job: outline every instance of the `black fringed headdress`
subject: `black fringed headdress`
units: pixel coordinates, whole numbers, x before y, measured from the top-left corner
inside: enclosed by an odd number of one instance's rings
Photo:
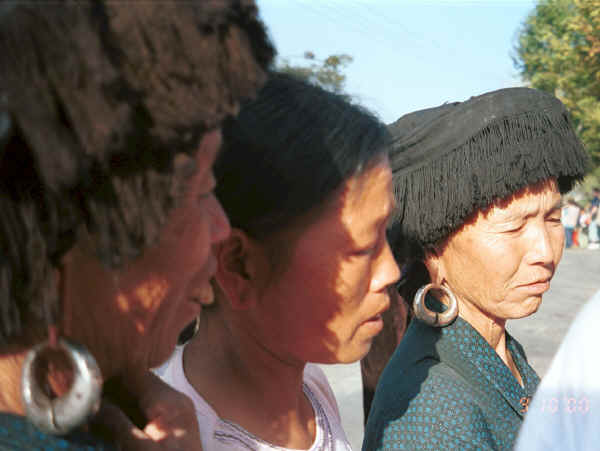
[[[572,127],[567,110],[559,100],[549,94],[529,88],[510,88],[487,93],[470,99],[408,114],[389,126],[392,136],[390,155],[397,208],[392,219],[390,234],[392,247],[396,249],[401,245],[399,240],[419,244],[423,249],[438,243],[460,227],[473,212],[491,204],[493,200],[505,197],[527,186],[549,178],[556,178],[561,193],[569,191],[575,182],[583,177],[587,161],[586,154]]]

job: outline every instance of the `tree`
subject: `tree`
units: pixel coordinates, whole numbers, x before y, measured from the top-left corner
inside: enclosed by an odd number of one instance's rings
[[[528,17],[519,32],[516,48],[516,56],[512,59],[523,79],[533,87],[552,93],[562,100],[570,111],[578,133],[590,154],[595,165],[600,167],[600,0],[540,0],[534,10]]]
[[[318,60],[312,51],[306,51],[302,57],[308,62],[308,65],[292,65],[288,59],[284,58],[278,66],[279,71],[294,75],[302,79],[318,85],[327,90],[350,97],[343,94],[346,78],[343,69],[353,61],[352,56],[345,54],[336,54],[328,56],[325,60]]]

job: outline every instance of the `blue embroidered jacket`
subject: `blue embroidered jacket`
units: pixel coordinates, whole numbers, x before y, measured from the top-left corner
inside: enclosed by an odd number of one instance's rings
[[[116,449],[89,435],[82,432],[78,432],[65,436],[54,436],[41,432],[23,417],[4,413],[0,413],[0,451],[32,450],[55,451],[116,451]]]
[[[383,373],[378,385],[366,428],[362,451],[390,450],[512,450],[529,401],[539,382],[538,376],[528,363],[521,345],[506,332],[506,344],[523,379],[524,387],[520,385],[509,369],[486,341],[470,324],[459,317],[445,328],[433,328],[415,318]]]

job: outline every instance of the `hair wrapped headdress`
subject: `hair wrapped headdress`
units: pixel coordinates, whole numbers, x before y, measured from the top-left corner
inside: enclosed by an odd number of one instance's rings
[[[473,212],[491,204],[494,199],[503,198],[525,187],[549,178],[556,178],[561,193],[569,191],[575,182],[583,177],[587,160],[585,150],[575,134],[567,111],[562,103],[552,95],[529,88],[508,88],[484,94],[462,102],[452,103],[407,114],[389,126],[392,136],[390,155],[397,207],[392,220],[390,235],[392,247],[399,248],[400,240],[419,244],[423,248],[436,244],[458,229]]]

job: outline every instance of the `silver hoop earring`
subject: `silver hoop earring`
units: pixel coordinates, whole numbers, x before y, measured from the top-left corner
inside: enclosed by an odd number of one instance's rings
[[[415,295],[413,305],[413,310],[416,317],[427,324],[434,327],[442,327],[448,325],[455,319],[458,314],[458,304],[455,296],[447,287],[430,283],[420,288]],[[446,310],[442,313],[435,312],[426,307],[425,302],[426,293],[432,289],[438,289],[443,291],[448,297],[450,301],[450,304]]]
[[[100,370],[94,358],[88,350],[61,337],[57,342],[59,349],[64,352],[71,362],[74,370],[74,376],[72,386],[65,395],[52,399],[42,389],[36,378],[36,370],[41,352],[49,348],[49,342],[45,342],[34,347],[26,356],[22,373],[22,396],[27,418],[39,429],[44,432],[55,435],[64,435],[86,422],[86,421],[99,410],[102,387],[102,378]]]

